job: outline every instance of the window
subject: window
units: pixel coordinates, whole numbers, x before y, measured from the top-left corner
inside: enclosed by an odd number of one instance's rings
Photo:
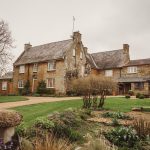
[[[38,64],[36,62],[33,66],[33,72],[37,72],[38,70]]]
[[[7,82],[5,81],[3,82],[2,83],[2,90],[7,90]]]
[[[56,69],[56,62],[52,61],[54,62],[48,62],[48,71],[51,71]]]
[[[113,76],[113,70],[105,70],[105,76],[109,77]]]
[[[85,71],[85,67],[83,66],[81,66],[81,75],[83,78]]]
[[[25,66],[23,65],[22,64],[19,68],[19,73],[25,73]]]
[[[18,88],[23,88],[24,87],[23,80],[19,80],[18,83]]]
[[[144,88],[144,83],[142,82],[137,82],[139,83],[134,83],[134,86],[135,90],[143,90]]]
[[[130,73],[137,73],[137,67],[135,66],[131,67],[126,68],[128,69],[127,72]]]
[[[53,78],[48,78],[47,81],[47,88],[54,88],[55,86],[55,79]]]
[[[81,51],[80,53],[80,59],[84,58],[83,57],[83,53]]]
[[[73,51],[73,57],[75,57],[76,53],[74,48]]]

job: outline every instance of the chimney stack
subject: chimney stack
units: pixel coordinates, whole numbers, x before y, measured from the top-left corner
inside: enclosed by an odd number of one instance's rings
[[[73,32],[73,40],[77,42],[78,43],[82,42],[81,41],[81,35],[79,31],[75,31],[77,32]]]
[[[83,49],[86,55],[88,52],[88,48],[87,47],[83,47]]]
[[[33,46],[29,43],[25,43],[27,44],[24,44],[24,49],[25,51],[31,48]]]
[[[128,54],[129,52],[129,45],[127,44],[123,44],[123,47],[124,53]]]

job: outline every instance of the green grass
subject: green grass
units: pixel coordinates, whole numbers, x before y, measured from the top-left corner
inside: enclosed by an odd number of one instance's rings
[[[36,104],[32,105],[24,106],[13,108],[14,109],[17,111],[18,111],[22,114],[24,118],[24,122],[28,124],[29,125],[31,125],[37,117],[39,117],[47,115],[57,111],[58,112],[62,111],[68,108],[81,108],[82,104],[82,101],[80,100],[72,100],[70,101],[53,102],[49,103]]]
[[[0,103],[10,102],[23,101],[28,100],[28,99],[22,96],[0,96]]]
[[[134,107],[141,107],[143,106],[150,107],[150,99],[128,99],[121,97],[123,98],[117,98],[113,97],[115,98],[110,98],[106,99],[105,103],[104,108],[107,109],[115,111],[127,112],[132,111],[130,110]]]
[[[18,107],[14,108],[16,110],[20,112],[24,117],[24,121],[27,125],[31,125],[36,118],[42,116],[44,116],[56,111],[60,111],[59,112],[71,107],[72,108],[81,108],[82,106],[82,100],[72,100],[70,101],[65,101],[57,102],[47,103],[37,104],[25,106]],[[107,109],[115,111],[127,112],[131,111],[131,108],[134,107],[146,106],[150,106],[150,99],[136,100],[127,99],[123,98],[108,98],[105,103],[104,108]]]

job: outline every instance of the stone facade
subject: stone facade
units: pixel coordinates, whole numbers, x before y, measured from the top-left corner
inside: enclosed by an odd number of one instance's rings
[[[55,65],[56,67],[54,70],[48,71],[48,62],[52,60],[41,62],[37,62],[38,67],[38,71],[37,72],[33,72],[33,68],[34,64],[35,63],[23,64],[25,67],[25,72],[23,73],[19,73],[19,69],[20,65],[14,65],[13,83],[13,87],[14,91],[16,94],[19,92],[18,83],[19,80],[23,80],[24,84],[25,84],[28,79],[30,83],[30,90],[32,93],[36,92],[37,86],[39,81],[43,80],[46,81],[46,79],[50,78],[54,78],[55,80],[55,89],[56,93],[66,93],[67,86],[66,81],[66,74],[68,71],[72,71],[76,70],[78,72],[78,76],[80,77],[84,76],[84,72],[85,68],[86,60],[84,49],[81,39],[81,35],[79,32],[75,32],[73,36],[73,42],[69,49],[66,50],[65,53],[64,57],[59,59],[53,60],[52,61],[55,61]],[[26,49],[27,45],[27,43],[25,46]]]

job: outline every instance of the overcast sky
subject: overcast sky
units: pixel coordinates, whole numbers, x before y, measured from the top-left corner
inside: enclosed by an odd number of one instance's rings
[[[89,52],[94,52],[118,49],[122,48],[122,43],[127,43],[130,45],[130,49],[131,59],[150,58],[150,0],[0,0],[0,18],[6,20],[9,24],[10,28],[12,32],[12,35],[15,40],[14,44],[16,48],[12,50],[15,57],[15,60],[23,50],[24,44],[30,42],[34,46],[42,44],[50,43],[50,42],[68,39],[72,33],[73,23],[73,16],[75,16],[75,30],[79,30],[82,34],[83,40],[84,45],[88,47]]]

